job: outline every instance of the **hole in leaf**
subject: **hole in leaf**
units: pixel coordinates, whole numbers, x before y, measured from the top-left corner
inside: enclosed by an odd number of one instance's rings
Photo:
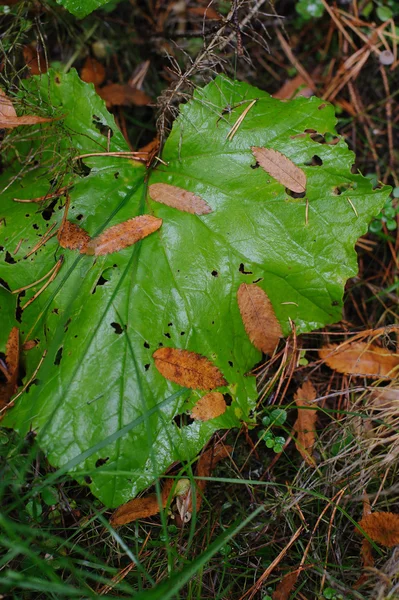
[[[41,214],[43,219],[46,221],[50,220],[55,210],[55,207],[58,202],[58,198],[56,198],[43,210]]]
[[[167,333],[164,333],[164,336],[170,339],[171,339],[171,336],[169,332],[165,332]]]
[[[306,192],[294,192],[290,190],[287,188],[285,188],[285,192],[291,197],[297,199],[305,198]]]
[[[119,175],[119,172],[115,172],[117,173],[114,173],[114,178],[117,179],[118,179]]]
[[[113,132],[112,130],[107,124],[102,122],[100,118],[93,115],[93,119],[92,122],[96,129],[103,135],[107,137],[108,137],[108,134],[111,138],[113,136]]]
[[[0,286],[1,286],[8,290],[9,291],[11,291],[11,289],[8,284],[4,279],[0,278]]]
[[[227,406],[229,406],[231,405],[233,400],[231,395],[227,393],[225,394],[224,395],[224,399]]]
[[[67,332],[72,319],[70,318],[69,317],[64,326],[64,331]]]
[[[15,260],[8,251],[6,251],[5,260],[8,264],[15,264],[16,262]]]
[[[181,413],[183,414],[176,415],[173,419],[173,421],[179,429],[191,424],[192,423],[194,423],[194,419],[189,415],[185,413]]]
[[[85,165],[81,159],[79,159],[73,162],[73,171],[79,175],[79,176],[84,177],[88,176],[90,174],[91,170],[87,165]]]
[[[144,344],[143,344],[145,348],[149,349],[150,347],[149,343],[148,342],[144,342]]]
[[[186,332],[182,331],[180,333],[181,336],[185,335],[185,333]]]
[[[249,274],[253,274],[252,271],[245,271],[245,268],[243,263],[240,263],[239,269],[239,273],[240,271],[241,273],[246,275]]]
[[[82,214],[78,214],[80,215],[77,215],[76,219],[79,221],[82,220],[84,215]]]
[[[97,468],[98,468],[104,465],[109,459],[109,457],[105,457],[107,458],[100,458],[96,461],[95,466]]]
[[[145,371],[148,371],[149,367],[150,369],[150,364],[148,363],[144,365]]]
[[[304,165],[309,166],[319,166],[323,165],[323,161],[318,155],[314,155],[309,161],[304,162]]]
[[[172,321],[171,323],[170,321],[168,324],[168,327],[172,327],[173,325]]]
[[[218,275],[218,271],[214,270],[211,272],[211,275],[214,277],[218,277],[219,273]]]
[[[229,360],[228,363],[230,366],[231,367],[235,366],[234,365],[233,362]]]
[[[111,325],[114,329],[116,334],[120,335],[121,334],[123,333],[123,329],[121,325],[120,324],[116,322],[112,322]]]
[[[254,284],[255,284],[263,280],[263,277],[261,277],[257,279],[252,282]]]
[[[52,311],[52,313],[59,315],[57,314],[59,314],[59,310],[56,306]]]
[[[85,477],[84,475],[84,480],[89,486],[92,482],[92,478],[91,477],[86,475]]]
[[[251,169],[256,169],[260,167],[259,163],[257,162],[254,164],[252,164],[250,165]]]
[[[39,228],[39,226],[35,223],[31,226],[36,230],[40,229]]]
[[[54,361],[54,365],[59,365],[62,359],[63,350],[63,346],[61,346],[58,350],[55,357]]]
[[[92,292],[93,295],[96,291],[97,286],[101,286],[107,283],[108,281],[107,279],[103,277],[103,274],[101,274],[95,285]]]

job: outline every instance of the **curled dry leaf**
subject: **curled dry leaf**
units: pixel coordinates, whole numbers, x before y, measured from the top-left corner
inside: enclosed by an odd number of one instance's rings
[[[212,364],[207,358],[197,353],[181,349],[166,347],[162,347],[154,352],[153,357],[155,361],[155,365],[158,370],[165,378],[178,384],[184,387],[195,389],[210,390],[228,384],[217,367]]]
[[[354,342],[356,343],[342,345],[332,344],[325,346],[319,350],[319,357],[331,368],[341,373],[377,378],[382,377],[392,378],[398,376],[399,362],[399,355],[391,352],[374,344],[370,344],[363,342]]]
[[[138,519],[144,519],[159,513],[160,509],[157,494],[152,494],[148,496],[133,499],[119,507],[115,510],[110,519],[110,524],[113,526],[120,526],[129,523]],[[168,502],[173,498],[175,494],[171,495],[171,493],[174,483],[173,479],[168,479],[163,487],[161,494],[162,503],[162,507],[165,508]]]
[[[19,330],[17,327],[13,327],[9,335],[6,346],[5,366],[1,365],[1,370],[4,380],[0,385],[0,408],[6,406],[10,399],[15,393],[17,389],[17,385],[19,365],[19,354],[20,350],[19,345]]]
[[[91,239],[88,233],[82,228],[76,224],[72,223],[69,221],[65,221],[61,227],[58,233],[57,237],[61,247],[64,248],[74,250],[79,250],[81,254],[86,253],[88,245]]]
[[[304,193],[306,190],[306,176],[303,170],[301,169],[288,158],[277,150],[270,149],[263,147],[252,147],[252,152],[260,166],[268,173],[280,183],[290,190],[297,193]]]
[[[316,399],[316,391],[313,385],[310,381],[306,381],[297,391],[294,397],[298,410],[298,416],[293,428],[293,431],[297,434],[295,442],[297,449],[307,464],[314,467],[316,462],[312,456],[312,452],[315,441],[315,427],[317,418],[317,414],[314,403],[311,401]]]
[[[276,347],[280,339],[283,335],[280,324],[275,315],[273,307],[265,291],[255,284],[248,284],[242,283],[239,288],[237,294],[238,305],[246,332],[254,346],[266,354],[272,354]]]
[[[213,419],[223,414],[226,410],[226,403],[223,396],[220,392],[210,392],[201,398],[200,398],[191,411],[192,418],[197,420],[206,421]]]
[[[272,600],[289,600],[292,590],[296,583],[299,575],[299,569],[294,571],[286,574],[283,578],[278,584],[275,590],[272,595]]]
[[[47,72],[47,66],[45,58],[43,55],[43,52],[31,45],[27,45],[23,47],[23,55],[25,63],[28,67],[30,71],[31,75],[38,75],[43,74]]]
[[[162,183],[157,183],[149,186],[149,193],[151,198],[156,201],[189,213],[200,215],[211,213],[213,211],[208,204],[200,197],[191,192],[178,187]]]
[[[91,57],[87,57],[85,62],[81,70],[80,76],[83,81],[87,83],[93,83],[96,87],[102,84],[105,78],[106,73],[105,68],[99,61]]]
[[[145,106],[151,103],[151,98],[143,91],[126,84],[124,85],[114,83],[105,86],[97,90],[97,91],[100,96],[106,103],[107,108],[111,108],[113,106],[128,106],[132,105],[139,106]]]
[[[99,236],[91,240],[87,245],[86,254],[104,255],[119,251],[130,246],[149,235],[160,228],[162,224],[162,219],[147,215],[141,215],[111,227],[102,232]]]
[[[375,512],[365,516],[360,520],[359,524],[362,528],[373,541],[387,547],[392,547],[399,544],[399,515],[389,512]]]

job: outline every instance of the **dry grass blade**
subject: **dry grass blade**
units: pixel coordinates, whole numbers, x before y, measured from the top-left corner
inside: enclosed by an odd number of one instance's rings
[[[319,357],[331,368],[341,373],[377,378],[382,377],[392,378],[397,376],[399,365],[399,355],[391,352],[374,344],[370,344],[363,342],[357,342],[345,345],[338,345],[330,344],[324,347],[319,350]]]
[[[382,388],[376,388],[369,393],[368,400],[368,406],[373,409],[379,409],[383,410],[386,409],[393,409],[399,412],[399,388],[395,387],[384,387]]]
[[[119,251],[128,247],[134,244],[138,241],[146,237],[161,227],[162,223],[162,219],[154,217],[151,215],[140,215],[140,216],[130,219],[107,229],[97,237],[93,239],[87,244],[86,254],[104,255]]]
[[[252,147],[252,152],[260,166],[268,173],[280,183],[290,190],[297,193],[304,193],[306,190],[306,176],[303,170],[296,165],[288,158],[277,150],[270,149],[263,147]]]
[[[149,192],[151,199],[188,213],[200,215],[212,212],[212,210],[208,204],[200,197],[191,192],[178,187],[162,183],[157,183],[149,186]]]
[[[378,543],[387,547],[392,547],[399,544],[399,515],[389,512],[375,512],[363,517],[359,522],[360,526],[373,541]]]
[[[275,315],[273,307],[265,291],[255,284],[241,284],[238,290],[237,295],[238,304],[245,329],[253,345],[266,354],[272,354],[278,344],[279,340],[283,335],[280,324]]]
[[[199,399],[191,411],[191,415],[194,420],[207,421],[218,417],[226,412],[226,403],[223,396],[220,392],[210,392]]]
[[[317,413],[312,402],[317,396],[316,391],[313,385],[310,381],[306,381],[297,391],[294,397],[298,410],[298,416],[293,428],[297,435],[295,442],[298,450],[307,464],[314,467],[316,462],[312,456],[312,452],[315,441],[315,428],[317,417]]]
[[[209,390],[228,384],[217,367],[212,364],[207,358],[197,353],[181,349],[166,347],[162,347],[154,352],[153,357],[155,361],[155,365],[159,372],[166,378],[184,387],[195,389]]]
[[[66,220],[63,224],[58,233],[57,237],[61,247],[64,248],[74,250],[78,250],[82,253],[86,253],[88,244],[91,239],[88,233],[82,228],[76,224],[70,222]]]

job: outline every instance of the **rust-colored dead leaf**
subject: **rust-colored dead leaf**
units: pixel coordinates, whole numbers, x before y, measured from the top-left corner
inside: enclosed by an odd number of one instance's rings
[[[0,128],[11,129],[23,125],[33,125],[52,121],[55,119],[51,118],[41,117],[33,115],[27,115],[18,117],[11,100],[4,92],[1,88],[0,91]]]
[[[297,193],[304,193],[306,190],[306,176],[303,170],[301,169],[288,158],[277,150],[270,149],[263,147],[252,147],[252,152],[260,166],[276,180],[290,190]]]
[[[160,146],[160,141],[158,137],[156,136],[153,140],[144,146],[139,149],[138,152],[143,153],[147,153],[147,157],[145,158],[146,164],[148,167],[152,162],[153,160],[156,156],[159,150]]]
[[[116,509],[110,519],[110,524],[113,526],[120,526],[129,523],[138,519],[142,519],[150,517],[160,512],[160,507],[156,493],[148,496],[131,500]],[[169,500],[173,499],[174,493],[171,497],[171,491],[174,484],[174,479],[167,479],[162,489],[161,495],[162,501],[162,507],[165,508]]]
[[[194,389],[210,390],[228,384],[217,367],[213,365],[209,359],[197,353],[182,349],[167,347],[162,347],[154,352],[153,357],[155,361],[155,365],[158,370],[165,378],[182,386]]]
[[[274,351],[280,339],[283,335],[280,324],[275,315],[273,307],[265,291],[255,284],[247,284],[243,283],[238,287],[237,298],[239,308],[245,329],[253,345],[266,354],[272,354]]]
[[[38,50],[34,46],[30,45],[23,46],[23,55],[25,63],[28,67],[30,71],[31,75],[38,75],[43,74],[47,72],[47,67],[45,58],[42,51]]]
[[[213,447],[202,453],[198,461],[196,469],[196,483],[197,487],[196,498],[196,510],[198,511],[202,505],[203,495],[208,481],[200,478],[206,478],[210,477],[214,468],[219,461],[231,455],[233,448],[228,445],[218,445],[217,447]],[[188,508],[192,513],[192,505]]]
[[[309,88],[306,81],[302,76],[303,75],[298,74],[292,79],[287,80],[283,85],[276,93],[272,94],[273,98],[282,100],[295,98],[301,96],[309,98],[313,95],[313,91]]]
[[[223,414],[226,410],[226,403],[223,396],[220,392],[210,392],[201,398],[200,398],[194,407],[192,408],[191,413],[192,418],[197,420],[206,421],[213,419]]]
[[[61,227],[57,235],[57,237],[61,247],[64,248],[74,250],[79,250],[82,254],[87,252],[88,243],[89,243],[91,239],[88,233],[82,228],[76,224],[66,220]]]
[[[20,350],[19,345],[19,330],[17,327],[13,327],[9,335],[6,346],[5,366],[1,365],[1,371],[5,380],[3,383],[0,383],[0,409],[7,405],[10,399],[15,393],[17,389],[17,385],[19,366],[19,354]]]
[[[299,575],[299,569],[294,571],[286,574],[283,578],[278,584],[275,590],[272,595],[272,600],[289,600],[292,590],[296,583]]]
[[[316,462],[312,456],[312,452],[315,441],[315,428],[317,417],[317,413],[315,409],[315,404],[311,402],[316,399],[316,391],[312,383],[308,379],[297,391],[294,397],[298,410],[298,416],[293,428],[293,431],[297,434],[295,442],[297,449],[307,464],[314,467]]]
[[[351,344],[346,344],[341,346],[332,344],[325,346],[319,350],[319,357],[332,369],[342,373],[355,375],[373,377],[371,378],[386,377],[393,378],[398,375],[399,363],[399,355],[391,352],[374,344],[370,344],[363,342],[356,342]]]
[[[27,340],[22,346],[22,350],[27,351],[28,351],[34,348],[38,345],[39,341],[34,339],[35,340]]]
[[[87,83],[92,83],[96,86],[101,85],[104,81],[106,73],[105,68],[99,61],[94,58],[87,57],[85,62],[81,70],[80,76],[83,81]]]
[[[145,106],[151,103],[151,98],[143,91],[126,84],[124,85],[114,83],[105,86],[97,90],[98,93],[106,103],[107,108],[111,108],[113,106],[128,106],[132,105],[139,106]]]
[[[160,228],[162,224],[162,219],[147,215],[141,215],[111,227],[102,232],[99,236],[93,239],[87,244],[86,254],[104,255],[119,251],[130,246],[149,235]]]
[[[392,547],[399,544],[399,514],[395,514],[390,512],[374,512],[363,517],[359,522],[359,524],[362,528],[373,541],[387,547]]]
[[[208,204],[200,197],[191,192],[178,187],[162,183],[157,183],[149,186],[149,193],[151,198],[156,201],[189,213],[200,215],[211,213],[213,211]]]

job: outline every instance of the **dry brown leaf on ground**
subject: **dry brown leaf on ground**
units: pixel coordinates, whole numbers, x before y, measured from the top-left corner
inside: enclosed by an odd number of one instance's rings
[[[388,377],[392,378],[398,376],[399,362],[399,355],[373,344],[369,344],[364,342],[357,342],[355,343],[342,345],[336,344],[330,344],[325,346],[319,350],[319,357],[332,369],[341,373],[378,378],[379,377]]]
[[[145,214],[133,218],[111,227],[102,232],[98,237],[94,238],[87,244],[86,254],[105,255],[122,250],[134,244],[138,241],[146,237],[160,228],[162,224],[162,219],[154,217],[151,215]]]
[[[152,200],[162,203],[185,212],[200,215],[211,213],[213,211],[208,204],[200,197],[191,192],[178,187],[162,183],[157,183],[149,186],[149,193]]]
[[[0,385],[0,408],[4,408],[15,393],[17,389],[17,385],[19,368],[19,356],[20,352],[19,335],[19,330],[17,327],[13,327],[10,333],[6,344],[5,365],[1,364],[1,370],[4,381]]]
[[[252,147],[252,152],[260,166],[276,180],[290,190],[297,193],[304,193],[306,190],[306,176],[303,170],[301,169],[288,158],[277,150],[270,149],[263,147]]]
[[[279,340],[283,335],[280,324],[275,315],[273,307],[265,291],[255,284],[246,284],[244,283],[239,286],[237,293],[238,304],[244,326],[250,340],[255,347],[267,354],[272,354],[278,344]]]
[[[272,595],[272,600],[289,600],[291,592],[297,581],[299,574],[299,569],[294,571],[286,574],[283,578],[278,584],[275,590]]]
[[[11,100],[0,87],[0,128],[14,128],[23,125],[33,125],[52,121],[55,119],[51,118],[41,117],[33,115],[27,115],[18,117]]]
[[[382,388],[376,388],[372,390],[368,396],[368,407],[375,409],[395,409],[399,411],[399,387],[384,387]]]
[[[58,232],[57,237],[61,247],[64,248],[74,250],[79,250],[81,254],[86,253],[88,244],[91,239],[88,233],[82,228],[76,224],[72,223],[69,221],[65,221]]]
[[[202,503],[204,492],[208,481],[200,478],[205,478],[210,477],[214,468],[219,461],[230,456],[233,450],[232,446],[226,445],[218,445],[202,453],[197,463],[196,470],[196,483],[197,487],[196,496],[196,511],[198,512]],[[192,513],[192,505],[190,505],[189,509]]]
[[[43,52],[31,45],[27,45],[23,47],[23,55],[25,63],[28,67],[30,71],[31,75],[38,75],[43,74],[47,72],[47,66],[45,58]]]
[[[157,154],[160,148],[160,141],[158,137],[155,137],[152,141],[147,144],[139,149],[138,152],[143,153],[147,153],[146,161],[146,165],[149,166],[150,165]]]
[[[388,512],[374,512],[363,517],[359,522],[360,526],[373,541],[387,547],[391,547],[399,545],[399,514]]]
[[[113,526],[120,526],[134,521],[138,519],[143,519],[158,514],[160,511],[160,507],[156,493],[151,495],[131,500],[117,508],[111,516],[110,523]],[[174,484],[174,479],[168,479],[162,489],[161,495],[162,501],[162,507],[165,508],[169,500],[170,493]]]
[[[306,81],[302,76],[303,75],[298,74],[292,79],[287,80],[283,85],[276,93],[272,94],[272,97],[278,99],[283,100],[288,99],[295,98],[300,96],[309,98],[313,95],[313,91],[309,88]]]
[[[81,70],[80,76],[83,81],[87,83],[92,83],[96,86],[101,85],[104,81],[106,73],[105,68],[99,61],[91,57],[87,57],[85,62]]]
[[[154,352],[153,357],[155,361],[155,365],[158,370],[165,378],[178,384],[184,387],[195,389],[210,390],[228,384],[217,367],[213,365],[209,359],[197,353],[182,349],[167,347],[162,347]]]
[[[316,430],[315,429],[317,417],[317,413],[315,409],[315,405],[312,401],[316,399],[316,391],[312,383],[308,379],[297,391],[294,397],[298,410],[298,416],[293,428],[297,435],[295,441],[296,447],[307,464],[314,467],[316,462],[312,456],[312,452],[315,441]]]
[[[111,108],[113,106],[128,106],[132,105],[139,106],[145,106],[151,103],[151,98],[143,91],[125,84],[124,85],[113,83],[98,89],[97,92],[106,103],[107,108]]]
[[[191,410],[191,417],[196,420],[206,421],[221,416],[226,410],[226,403],[223,396],[220,392],[209,392],[209,393],[200,398],[193,408]]]

